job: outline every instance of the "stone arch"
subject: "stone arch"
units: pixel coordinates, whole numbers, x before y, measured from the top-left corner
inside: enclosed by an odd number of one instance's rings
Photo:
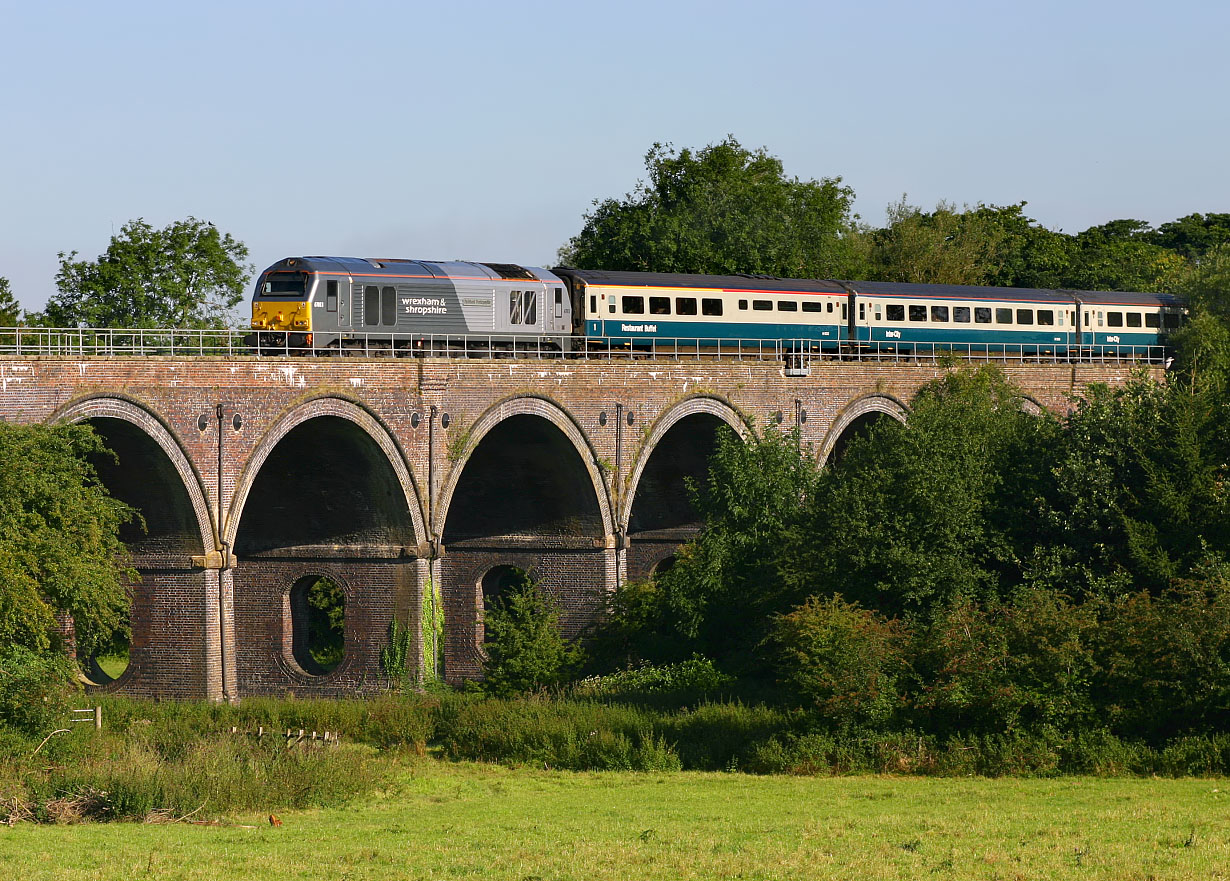
[[[690,417],[705,416],[728,425],[742,438],[746,439],[751,430],[742,415],[728,402],[712,396],[696,396],[685,400],[667,409],[655,420],[641,445],[627,482],[627,492],[620,505],[619,527],[627,530],[631,521],[634,506],[647,465],[662,441],[671,430]]]
[[[604,536],[611,536],[615,531],[607,490],[597,465],[597,456],[581,428],[565,410],[553,401],[542,397],[526,395],[508,398],[487,409],[467,430],[463,447],[456,458],[440,492],[436,525],[437,535],[432,538],[442,539],[458,487],[475,453],[486,438],[501,425],[513,418],[527,416],[543,419],[557,429],[574,449],[587,475],[593,491]]]
[[[170,427],[144,406],[132,399],[116,395],[99,395],[78,399],[67,404],[52,414],[48,421],[78,423],[101,419],[113,419],[129,424],[140,430],[162,450],[182,482],[190,503],[200,541],[198,554],[217,546],[215,527],[200,474],[186,453],[180,440]]]
[[[907,421],[911,409],[896,397],[881,392],[858,397],[838,413],[825,437],[820,449],[819,460],[822,466],[827,464],[833,456],[839,456],[850,439],[868,428],[872,422],[880,418],[889,417],[903,424]]]
[[[376,444],[394,472],[402,491],[416,541],[421,543],[426,540],[427,534],[419,489],[402,450],[387,426],[368,409],[350,400],[332,395],[314,398],[300,404],[288,412],[266,431],[248,457],[233,491],[223,535],[228,547],[234,547],[242,517],[253,487],[263,467],[280,442],[295,429],[312,420],[323,417],[332,417],[352,423]]]

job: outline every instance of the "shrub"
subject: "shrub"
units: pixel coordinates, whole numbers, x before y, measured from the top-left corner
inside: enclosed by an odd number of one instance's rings
[[[581,649],[563,638],[559,628],[560,604],[537,584],[526,579],[494,602],[486,617],[485,625],[488,638],[484,689],[496,696],[507,696],[559,685],[574,674],[582,659]]]
[[[660,665],[645,665],[602,676],[589,677],[575,684],[571,693],[579,697],[605,697],[659,694],[705,694],[732,686],[735,682],[734,678],[718,670],[712,661],[695,654],[691,659],[674,664]]]
[[[0,650],[0,723],[30,736],[44,736],[63,725],[69,715],[70,701],[81,690],[76,683],[74,666],[65,657],[48,654],[37,654],[20,646],[12,645]]]
[[[905,626],[838,597],[826,599],[813,597],[791,613],[777,618],[770,639],[780,680],[801,699],[825,717],[845,726],[857,724],[883,724],[892,717],[899,703],[898,680],[904,664]]]

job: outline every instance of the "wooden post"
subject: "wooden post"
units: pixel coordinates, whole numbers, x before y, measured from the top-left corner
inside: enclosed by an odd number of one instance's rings
[[[96,730],[101,731],[103,726],[102,719],[102,707],[97,705],[94,709],[94,721]]]

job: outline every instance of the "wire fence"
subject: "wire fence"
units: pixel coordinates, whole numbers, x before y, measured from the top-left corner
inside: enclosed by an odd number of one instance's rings
[[[319,335],[255,332],[249,329],[140,329],[20,327],[0,329],[0,355],[92,357],[326,357],[335,356],[465,358],[550,358],[767,361],[784,362],[788,374],[808,371],[815,362],[834,360],[933,363],[949,359],[1028,363],[1134,363],[1165,364],[1169,351],[1161,345],[1076,345],[1032,343],[903,343],[896,341],[829,342],[812,339],[592,337],[360,333]]]

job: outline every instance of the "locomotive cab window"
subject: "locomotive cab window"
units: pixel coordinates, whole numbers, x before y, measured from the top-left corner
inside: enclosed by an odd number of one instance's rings
[[[326,312],[338,312],[338,281],[329,279],[326,283]]]
[[[897,322],[905,320],[905,307],[901,304],[887,304],[885,313],[887,320]]]
[[[307,286],[307,274],[302,272],[271,272],[266,277],[262,289],[263,295],[276,296],[297,296],[302,297],[306,296]]]
[[[650,314],[659,315],[670,315],[670,297],[649,297],[649,308]]]
[[[627,314],[643,314],[645,310],[644,296],[622,296],[622,311]]]
[[[677,297],[675,300],[675,312],[679,315],[697,315],[697,302],[695,297]]]
[[[955,306],[952,310],[952,318],[955,323],[970,323],[971,319],[971,312],[970,307],[964,306]]]
[[[1141,313],[1135,312],[1126,313],[1126,323],[1128,327],[1134,327],[1138,328],[1142,326],[1142,318]]]
[[[1009,324],[1013,323],[1013,316],[1012,309],[1008,308],[995,308],[995,324]]]
[[[909,312],[909,320],[912,322],[925,322],[927,319],[927,307],[923,305],[910,304],[908,308]]]
[[[974,307],[974,317],[975,323],[988,324],[992,322],[992,310],[988,307]]]
[[[723,303],[721,299],[715,298],[702,298],[702,314],[708,316],[719,316],[723,315]]]

